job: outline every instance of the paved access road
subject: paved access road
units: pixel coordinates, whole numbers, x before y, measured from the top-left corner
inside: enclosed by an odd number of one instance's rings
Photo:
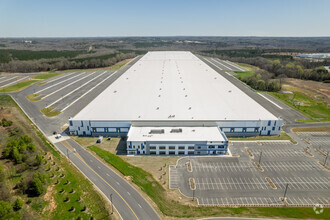
[[[60,132],[60,127],[69,122],[68,119],[76,114],[96,97],[107,87],[112,83],[137,61],[141,57],[138,57],[123,68],[117,71],[105,71],[107,70],[69,72],[34,85],[29,87],[21,92],[10,94],[34,123],[35,123],[48,139],[52,141],[60,152],[64,155],[68,156],[72,163],[97,187],[103,192],[106,197],[110,199],[110,194],[112,194],[112,200],[115,207],[123,219],[161,219],[148,202],[128,183],[90,153],[84,149],[78,144],[68,137],[64,136],[59,140],[56,140],[52,134],[55,131]],[[62,113],[52,118],[48,118],[41,113],[39,109],[46,108],[52,108],[56,111],[61,111]],[[39,94],[37,98],[41,100],[32,102],[25,97],[31,94]]]

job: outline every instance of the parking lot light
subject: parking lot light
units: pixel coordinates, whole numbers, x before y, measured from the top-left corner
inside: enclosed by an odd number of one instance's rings
[[[262,151],[260,152],[259,161],[259,165],[261,163]]]
[[[326,168],[326,164],[329,152],[327,152],[327,154],[325,158],[324,165]]]
[[[283,198],[283,200],[285,200],[287,191],[289,184],[288,182],[286,185],[286,186]]]

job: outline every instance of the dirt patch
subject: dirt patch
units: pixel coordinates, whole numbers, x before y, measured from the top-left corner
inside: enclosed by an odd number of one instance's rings
[[[294,89],[292,87],[296,87],[297,92],[301,92],[307,95],[312,98],[314,97],[314,99],[319,99],[318,95],[319,95],[324,98],[324,102],[325,100],[329,106],[330,102],[330,88],[329,84],[325,83],[308,80],[304,80],[289,78],[287,78],[283,80],[285,81],[284,82],[289,84],[287,85],[283,85],[283,90],[290,89]],[[290,87],[288,89],[288,86],[292,86]]]
[[[49,201],[49,205],[45,206],[42,212],[43,213],[44,213],[49,210],[50,212],[51,213],[52,213],[54,209],[55,210],[57,206],[56,203],[55,198],[54,200],[53,194],[55,191],[54,192],[55,187],[54,186],[50,186],[47,188],[47,192],[44,196],[44,201]]]
[[[274,184],[272,180],[268,177],[265,178],[266,180],[273,189],[277,189],[276,185]]]

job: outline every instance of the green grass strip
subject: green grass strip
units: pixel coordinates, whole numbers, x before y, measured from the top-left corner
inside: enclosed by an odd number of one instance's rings
[[[36,98],[41,95],[39,94],[31,94],[25,97],[27,98],[27,99],[32,102],[39,101],[42,99],[40,98]]]
[[[42,80],[51,78],[57,76],[64,74],[62,73],[49,73],[47,74],[41,74],[33,76],[32,78],[36,79],[40,79]]]
[[[94,146],[87,147],[93,151],[125,176],[131,176],[134,184],[141,188],[157,205],[162,213],[168,216],[192,218],[211,216],[229,216],[260,217],[294,218],[299,218],[306,219],[310,218],[315,219],[330,219],[330,208],[324,209],[324,213],[317,215],[313,210],[313,208],[295,207],[241,207],[236,208],[226,207],[215,207],[193,206],[183,205],[176,201],[168,199],[165,194],[167,193],[162,186],[155,180],[151,174],[138,167],[132,165],[125,161],[121,158],[105,150],[103,150],[93,145]]]
[[[44,108],[40,110],[45,116],[49,117],[53,117],[58,115],[62,112],[53,112],[54,108]]]
[[[0,92],[13,92],[20,91],[34,83],[38,81],[39,80],[25,80],[27,81],[20,82],[11,86],[7,87],[0,88]]]
[[[280,135],[266,136],[261,136],[243,137],[228,137],[228,140],[233,141],[259,141],[266,140],[289,140],[293,143],[296,144],[297,142],[292,139],[286,132],[283,131],[282,130]]]

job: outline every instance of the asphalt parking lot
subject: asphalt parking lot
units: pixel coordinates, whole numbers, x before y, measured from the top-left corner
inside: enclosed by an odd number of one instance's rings
[[[229,148],[240,157],[188,157],[179,159],[177,165],[170,167],[170,188],[178,188],[185,196],[198,198],[198,205],[235,206],[313,206],[320,203],[324,206],[330,206],[330,172],[318,164],[316,158],[306,154],[303,148],[288,142],[260,142],[258,143],[236,142]],[[263,172],[258,168],[255,163],[260,161]],[[287,186],[286,200],[282,201]],[[188,164],[190,164],[191,169],[188,169]]]
[[[0,87],[6,87],[14,85],[17,83],[22,82],[26,80],[30,79],[30,76],[21,74],[9,74],[5,75],[1,75],[0,78]]]

